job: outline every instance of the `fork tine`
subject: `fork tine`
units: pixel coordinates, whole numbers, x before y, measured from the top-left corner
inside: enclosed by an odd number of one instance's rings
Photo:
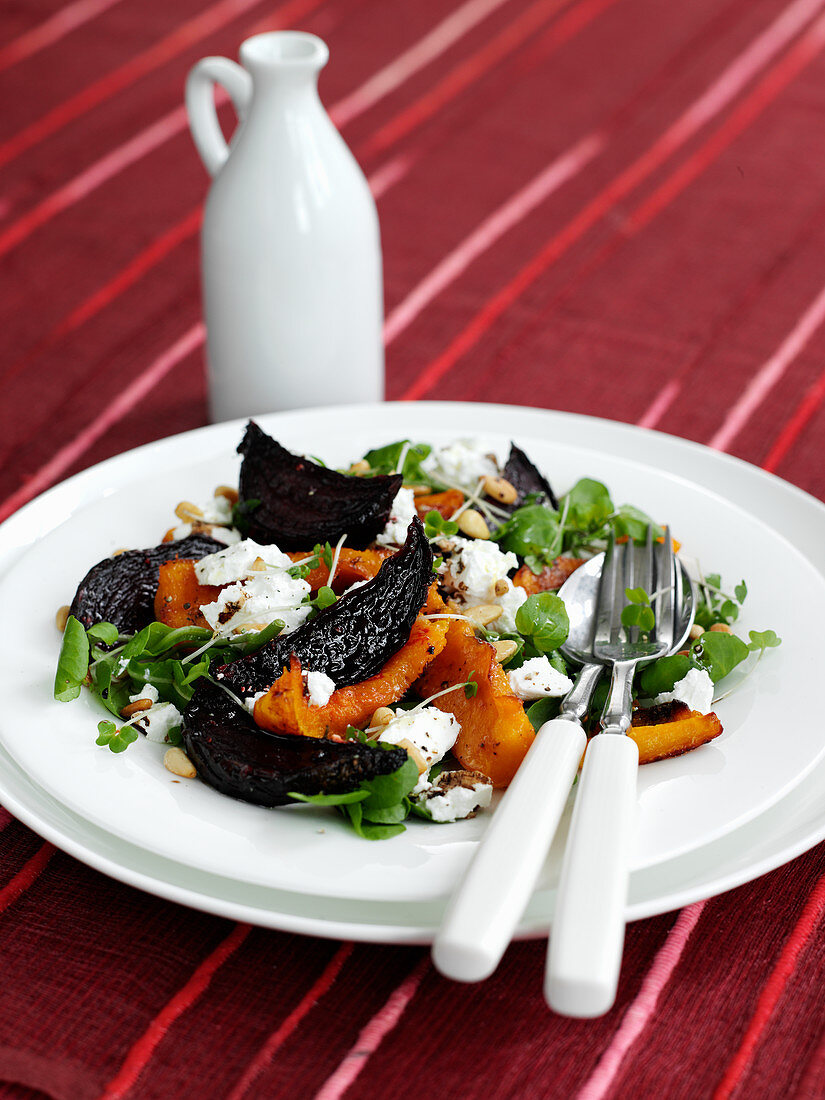
[[[641,581],[641,585],[647,593],[651,595],[654,591],[654,567],[655,563],[654,556],[654,545],[652,525],[648,525],[643,560],[643,567]]]
[[[594,618],[593,637],[593,643],[604,643],[611,639],[614,617],[614,607],[616,603],[616,582],[618,569],[617,556],[617,549],[614,537],[612,533],[609,538],[601,574]]]
[[[657,582],[657,588],[660,594],[657,599],[656,620],[656,640],[663,642],[670,648],[675,640],[675,620],[674,611],[678,594],[676,589],[681,579],[681,570],[677,569],[669,526],[665,526],[663,543],[659,556]]]

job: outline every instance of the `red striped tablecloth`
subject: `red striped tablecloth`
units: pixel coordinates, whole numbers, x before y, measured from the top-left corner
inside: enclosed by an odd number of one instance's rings
[[[0,254],[3,270],[0,514],[4,517],[60,478],[124,449],[206,422],[196,250],[205,176],[189,140],[181,101],[184,73],[202,54],[236,54],[240,41],[257,30],[296,26],[320,34],[332,47],[321,93],[377,194],[385,248],[389,396],[514,402],[587,413],[655,427],[732,452],[822,497],[825,493],[825,154],[825,0],[417,0],[288,0],[278,5],[252,0],[32,0],[5,7],[0,62]],[[814,1098],[825,1095],[824,980],[825,849],[819,848],[745,888],[630,927],[617,1004],[605,1018],[585,1024],[550,1016],[539,998],[542,943],[517,944],[484,987],[470,989],[441,980],[424,949],[342,944],[237,925],[141,894],[71,860],[6,815],[0,822],[0,1092],[9,1097],[365,1097],[385,1096]]]

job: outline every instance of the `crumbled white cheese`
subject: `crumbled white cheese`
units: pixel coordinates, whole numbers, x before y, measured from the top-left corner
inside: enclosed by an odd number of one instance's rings
[[[439,790],[437,786],[428,784],[420,803],[428,811],[435,822],[448,823],[463,819],[478,809],[490,807],[492,795],[492,784],[478,783],[469,788],[458,786],[452,787],[442,793],[426,797],[427,790]]]
[[[523,665],[509,672],[508,677],[511,689],[519,698],[525,701],[548,697],[562,697],[573,687],[573,681],[553,667],[545,655],[526,660]]]
[[[454,591],[464,606],[469,607],[495,603],[502,607],[502,615],[490,624],[491,629],[500,632],[513,632],[515,628],[515,615],[518,609],[527,598],[527,591],[513,584],[508,575],[509,571],[518,567],[518,558],[511,552],[503,552],[497,543],[485,540],[468,540],[455,537],[452,541],[453,550],[443,582]],[[507,590],[501,595],[496,594],[496,584],[503,580],[507,585]]]
[[[458,440],[444,447],[435,449],[421,464],[422,470],[437,477],[440,472],[446,480],[462,487],[474,489],[482,476],[498,476],[498,469],[496,465],[480,447],[471,440]]]
[[[146,685],[136,694],[130,696],[130,702],[136,702],[140,700],[149,700],[153,705],[148,709],[139,713],[133,719],[131,723],[135,728],[143,732],[148,740],[154,742],[165,742],[168,732],[173,728],[182,724],[183,719],[181,714],[173,704],[168,702],[159,702],[159,695],[157,689],[152,685]]]
[[[321,707],[326,706],[336,688],[335,682],[325,673],[317,671],[307,671],[302,674],[308,693],[310,705]]]
[[[696,711],[704,715],[711,711],[713,701],[714,685],[707,671],[698,669],[690,669],[686,676],[675,684],[672,692],[659,694],[653,701],[657,704],[675,701],[683,702],[692,711]]]
[[[389,519],[383,531],[377,536],[376,541],[379,545],[403,545],[407,536],[409,526],[416,514],[413,490],[402,487],[397,493],[391,506]]]
[[[209,626],[224,636],[238,629],[259,630],[276,619],[284,621],[284,631],[294,630],[305,621],[311,609],[309,604],[304,601],[311,588],[306,581],[291,577],[285,570],[269,570],[252,574],[241,583],[231,584],[222,589],[216,601],[202,606],[201,611]]]
[[[208,532],[210,537],[227,545],[231,545],[240,541],[241,537],[240,532],[235,528],[220,526],[212,526]],[[193,533],[194,529],[193,525],[189,523],[183,523],[173,528],[171,536],[171,541],[179,541],[187,537]]]
[[[251,539],[245,539],[206,557],[195,563],[195,571],[199,583],[207,585],[222,585],[243,580],[249,576],[257,575],[251,568],[259,557],[270,569],[287,570],[292,567],[292,560],[275,545],[261,546]]]
[[[210,498],[208,502],[198,502],[197,505],[203,514],[200,518],[200,522],[230,526],[233,518],[233,506],[227,497],[221,495]]]
[[[460,731],[460,725],[454,715],[443,711],[434,706],[428,706],[414,711],[406,712],[399,708],[394,711],[395,716],[379,735],[379,741],[394,744],[406,740],[414,746],[429,767],[441,759],[453,747]]]

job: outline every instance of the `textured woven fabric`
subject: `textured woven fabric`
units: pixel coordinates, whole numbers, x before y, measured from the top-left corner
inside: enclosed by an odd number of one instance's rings
[[[197,252],[205,176],[189,138],[180,96],[187,68],[205,54],[236,55],[239,42],[258,30],[297,26],[325,37],[333,58],[321,81],[322,98],[367,172],[378,199],[385,255],[388,396],[510,402],[587,413],[654,427],[729,451],[825,498],[825,156],[825,0],[432,0],[287,0],[277,5],[248,0],[41,0],[7,6],[2,15],[0,151],[0,518],[65,476],[132,446],[206,423]],[[735,892],[630,926],[616,1006],[603,1018],[585,1023],[551,1016],[540,998],[543,943],[516,944],[488,983],[472,989],[440,979],[422,948],[342,944],[239,925],[142,894],[73,861],[4,813],[0,821],[0,1095],[21,1099],[304,1097],[332,1100],[429,1094],[492,1098],[817,1098],[825,1096],[825,845]]]

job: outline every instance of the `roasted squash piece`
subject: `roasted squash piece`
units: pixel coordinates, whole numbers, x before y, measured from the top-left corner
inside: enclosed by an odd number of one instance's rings
[[[490,777],[496,787],[507,786],[536,736],[520,699],[511,691],[507,675],[497,660],[492,646],[476,637],[469,623],[454,621],[450,622],[445,647],[426,669],[415,687],[422,697],[433,695],[447,687],[473,679],[478,683],[478,694],[468,699],[461,688],[433,700],[433,705],[456,716],[461,726],[461,732],[452,751],[464,768],[481,772]]]
[[[433,510],[437,511],[444,519],[449,520],[453,513],[459,509],[464,501],[464,494],[458,489],[449,489],[445,491],[422,495],[415,497],[415,505],[417,513],[421,519],[425,520],[428,513]]]
[[[561,587],[571,574],[584,563],[584,559],[564,557],[557,557],[550,566],[545,566],[540,574],[536,574],[526,565],[521,566],[513,577],[513,584],[524,589],[530,596],[541,592],[555,590]]]
[[[336,689],[325,706],[312,706],[303,688],[300,660],[293,654],[288,668],[256,704],[254,714],[257,725],[272,731],[320,737],[344,733],[348,725],[363,727],[377,708],[396,702],[406,693],[425,668],[444,647],[449,624],[448,620],[429,620],[421,615],[414,624],[408,641],[397,653],[391,656],[378,674],[359,683]]]
[[[358,581],[371,579],[376,575],[386,557],[390,556],[389,551],[385,552],[376,550],[356,550],[343,547],[340,551],[332,586],[333,590],[339,594]],[[318,566],[311,570],[305,578],[310,585],[313,595],[320,588],[328,584],[329,576],[329,568],[322,560]],[[311,552],[293,552],[287,554],[294,563],[311,556]]]
[[[154,611],[156,620],[172,628],[191,626],[210,628],[200,610],[201,606],[214,602],[221,591],[220,586],[202,585],[197,579],[194,560],[178,559],[160,564],[159,581],[154,601]]]
[[[683,754],[712,740],[723,732],[723,728],[714,712],[705,715],[689,710],[685,704],[677,702],[646,708],[640,708],[635,712],[628,734],[638,745],[640,763],[647,763]]]

